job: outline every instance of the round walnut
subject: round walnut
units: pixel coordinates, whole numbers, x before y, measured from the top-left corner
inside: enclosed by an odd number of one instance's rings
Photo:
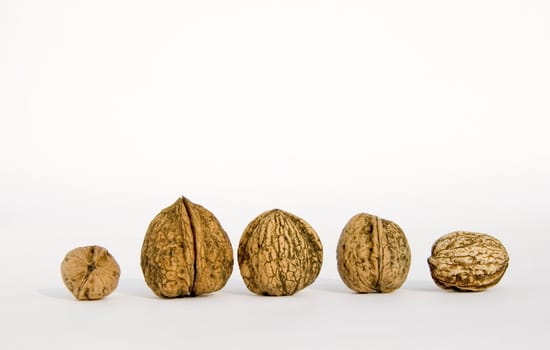
[[[344,228],[340,236],[337,248],[337,261],[338,271],[344,283],[351,289],[360,293],[391,292],[401,287],[406,279],[410,267],[411,253],[408,243],[403,231],[397,224],[370,214],[360,213],[351,218]]]
[[[238,249],[238,263],[243,280],[250,291],[257,294],[278,296],[291,295],[313,283],[320,271],[322,264],[322,245],[318,236],[312,227],[302,219],[290,213],[278,209],[274,209],[261,214],[248,224],[241,237]]]
[[[169,298],[191,296],[195,296],[220,290],[226,283],[232,273],[233,265],[233,253],[230,240],[218,221],[212,213],[203,207],[190,201],[186,197],[181,197],[172,205],[162,210],[151,222],[145,236],[141,253],[141,265],[146,283],[157,296]]]
[[[74,296],[79,300],[95,300],[100,299],[108,295],[116,289],[120,275],[120,270],[119,266],[115,260],[105,248],[96,245],[76,248],[68,252],[61,264],[61,272],[63,281],[65,285]]]
[[[439,238],[434,244],[428,262],[433,280],[440,288],[460,291],[482,291],[498,283],[508,267],[509,257],[505,248],[499,240],[487,234],[461,231],[450,233]]]

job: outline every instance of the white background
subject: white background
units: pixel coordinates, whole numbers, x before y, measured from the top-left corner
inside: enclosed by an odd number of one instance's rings
[[[349,1],[268,1],[264,0],[202,1],[21,1],[0,0],[0,340],[2,349],[175,348],[407,348],[544,348],[550,331],[548,265],[550,186],[550,7],[548,1]],[[236,247],[244,226],[262,211],[277,207],[299,215],[315,227],[324,244],[324,266],[317,282],[294,296],[280,299],[250,295],[240,278],[237,265],[226,289],[205,297],[170,300],[157,299],[143,282],[139,264],[140,246],[149,221],[181,194],[215,212]],[[401,290],[385,295],[357,295],[346,289],[336,273],[335,248],[340,231],[351,216],[363,211],[396,221],[406,232],[413,254],[410,276]],[[433,240],[456,229],[491,233],[503,242],[511,255],[510,266],[500,285],[484,293],[465,294],[440,291],[431,280],[426,262]],[[58,266],[68,249],[93,243],[107,247],[122,267],[120,286],[110,297],[98,302],[77,302],[62,285]]]

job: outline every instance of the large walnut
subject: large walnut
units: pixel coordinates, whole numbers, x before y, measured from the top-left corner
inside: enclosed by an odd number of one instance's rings
[[[505,248],[499,240],[487,234],[461,231],[450,233],[441,237],[433,244],[431,257],[427,258],[433,280],[440,287],[444,289],[451,289],[459,291],[481,291],[498,283],[504,274],[508,266],[509,257]]]
[[[172,205],[164,209],[152,220],[146,233],[141,252],[141,266],[147,285],[159,296],[168,298],[199,295],[214,292],[222,288],[226,283],[232,272],[233,266],[233,253],[230,240],[218,221],[212,213],[203,207],[190,201],[186,197],[181,197]]]
[[[98,246],[86,246],[73,249],[67,253],[61,264],[61,272],[64,284],[78,300],[95,300],[100,299],[108,295],[115,290],[118,284],[120,274],[120,270],[119,266],[115,260],[105,248]]]
[[[402,230],[397,224],[370,214],[360,213],[351,218],[342,231],[337,248],[337,264],[339,273],[343,281],[350,289],[361,293],[384,292],[391,292],[401,287],[406,279],[410,266],[411,253],[407,240]]]
[[[271,295],[276,296],[291,295],[313,283],[320,271],[322,263],[322,244],[314,229],[302,219],[290,213],[278,209],[274,209],[261,214],[248,224],[241,237],[238,250],[238,261],[242,277],[248,289],[254,293],[261,295]]]

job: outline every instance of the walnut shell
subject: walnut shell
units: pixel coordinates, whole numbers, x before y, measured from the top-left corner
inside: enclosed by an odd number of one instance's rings
[[[313,283],[320,271],[322,264],[322,244],[316,232],[306,221],[290,213],[278,209],[274,209],[261,214],[248,224],[241,237],[238,249],[238,261],[241,275],[247,287],[251,292],[261,295],[269,295],[278,296],[291,295]]]
[[[142,247],[141,256],[141,265],[146,283],[157,296],[169,298],[188,296],[195,296],[219,290],[225,285],[233,270],[233,251],[229,238],[219,222],[212,213],[203,207],[190,201],[186,197],[181,197],[172,205],[162,210],[151,222],[146,233]]]
[[[108,295],[116,289],[120,275],[120,268],[116,261],[106,249],[95,245],[76,248],[68,252],[61,263],[61,272],[64,284],[78,300],[95,300],[100,299]]]
[[[498,283],[508,267],[509,257],[505,248],[499,240],[487,234],[462,231],[450,233],[441,237],[433,244],[431,256],[427,259],[433,280],[440,287],[444,289],[451,289],[459,291],[482,291]]]
[[[406,279],[410,267],[411,253],[405,234],[399,226],[391,221],[383,219],[373,215],[362,213],[354,216],[349,220],[341,233],[337,247],[337,261],[338,271],[344,283],[351,289],[359,293],[391,292],[401,287]]]

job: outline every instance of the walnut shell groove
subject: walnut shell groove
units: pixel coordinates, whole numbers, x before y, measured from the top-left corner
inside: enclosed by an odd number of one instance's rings
[[[497,239],[487,234],[463,231],[456,231],[440,237],[433,245],[431,255],[428,259],[432,279],[440,288],[460,291],[482,291],[497,284],[503,276],[508,266],[509,256],[503,244]]]
[[[406,279],[410,268],[411,252],[405,234],[399,226],[391,221],[380,218],[363,212],[352,217],[345,226],[340,236],[337,247],[337,265],[340,276],[344,283],[351,289],[360,293],[391,292],[401,287]]]
[[[64,284],[75,297],[79,300],[98,300],[112,293],[117,287],[120,275],[120,268],[118,264],[111,254],[103,247],[94,245],[76,248],[68,252],[61,263],[61,272]]]
[[[233,270],[233,251],[229,238],[219,222],[213,214],[203,207],[190,201],[184,197],[180,197],[175,203],[161,211],[150,223],[143,242],[141,254],[141,266],[146,283],[157,296],[169,298],[200,295],[217,291],[225,285]]]
[[[304,220],[279,208],[262,213],[249,223],[241,237],[238,249],[238,261],[241,275],[248,289],[255,294],[278,296],[291,295],[313,283],[320,271],[322,265],[323,253],[322,244],[315,230]]]

